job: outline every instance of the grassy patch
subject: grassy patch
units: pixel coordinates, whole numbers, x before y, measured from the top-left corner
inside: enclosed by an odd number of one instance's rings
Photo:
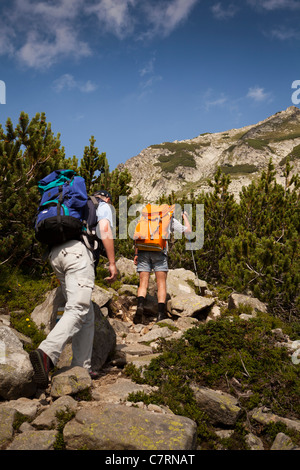
[[[246,164],[231,165],[229,164],[221,166],[221,169],[223,173],[228,174],[248,174],[253,173],[258,171],[258,169],[255,165],[246,163]]]
[[[177,167],[182,166],[180,167],[185,167],[196,168],[196,164],[194,156],[184,151],[179,151],[172,154],[166,155],[162,155],[158,157],[159,163],[154,164],[161,167],[162,171],[169,173],[173,173]]]
[[[34,278],[30,275],[16,270],[9,273],[3,273],[0,284],[0,307],[10,315],[10,321],[13,328],[29,337],[32,341],[32,348],[36,347],[45,337],[43,331],[39,330],[32,320],[30,316],[35,307],[44,301],[46,292],[58,286],[56,279],[51,275],[39,278]],[[29,349],[31,346],[25,346],[25,349]]]
[[[299,376],[300,366],[292,363],[285,348],[276,346],[276,340],[271,330],[278,326],[273,317],[261,314],[251,321],[243,321],[228,311],[229,318],[225,318],[189,329],[180,340],[172,341],[161,341],[161,355],[153,360],[141,375],[137,369],[131,371],[134,377],[141,383],[146,383],[159,388],[146,397],[134,394],[129,397],[131,401],[144,401],[168,406],[174,413],[184,415],[196,421],[200,440],[208,442],[211,438],[209,421],[197,406],[189,385],[191,383],[224,391],[238,397],[241,406],[245,412],[257,406],[265,406],[271,409],[273,413],[292,418],[300,415],[300,381]]]
[[[288,159],[289,159],[290,162],[292,162],[300,159],[300,145],[298,145],[293,148],[293,149],[290,153],[290,154],[285,157],[280,161],[279,165],[281,166],[285,166]]]

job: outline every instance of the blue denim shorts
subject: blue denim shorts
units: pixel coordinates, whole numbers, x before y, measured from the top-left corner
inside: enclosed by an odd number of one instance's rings
[[[140,251],[139,250],[138,255],[137,272],[151,272],[152,270],[157,271],[162,271],[167,272],[168,268],[167,255],[163,252]]]

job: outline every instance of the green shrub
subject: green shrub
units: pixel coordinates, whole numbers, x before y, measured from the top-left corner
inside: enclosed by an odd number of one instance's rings
[[[136,378],[141,383],[146,383],[158,388],[149,395],[143,393],[131,394],[129,398],[132,402],[142,401],[147,404],[152,403],[168,406],[174,413],[189,417],[197,423],[199,440],[207,446],[211,446],[214,439],[208,417],[198,407],[190,387],[191,383],[224,391],[238,397],[240,405],[245,412],[259,406],[265,406],[275,413],[284,416],[298,418],[300,411],[300,381],[299,377],[300,365],[293,364],[285,348],[276,346],[276,339],[270,330],[279,325],[279,321],[268,315],[262,313],[250,321],[240,320],[238,314],[229,316],[217,321],[199,325],[188,330],[181,339],[169,341],[162,340],[161,345],[162,349],[161,354],[144,369],[142,378],[138,369],[127,370],[128,374]],[[243,427],[239,429],[241,423],[236,423],[235,436],[231,441],[230,448],[244,448]]]

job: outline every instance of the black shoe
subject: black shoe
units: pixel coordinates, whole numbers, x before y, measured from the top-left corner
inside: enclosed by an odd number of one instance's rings
[[[134,324],[138,324],[143,323],[143,308],[142,306],[138,306],[135,314],[133,318],[133,322]]]
[[[99,378],[100,377],[100,373],[98,372],[94,372],[96,371],[89,370],[89,374],[92,380],[95,380]]]
[[[167,314],[164,312],[159,312],[157,319],[157,322],[159,322],[169,318]]]
[[[53,368],[53,364],[50,358],[40,349],[37,349],[29,353],[30,360],[33,367],[35,373],[34,380],[38,387],[45,389],[47,388],[49,381],[48,377],[49,373]]]

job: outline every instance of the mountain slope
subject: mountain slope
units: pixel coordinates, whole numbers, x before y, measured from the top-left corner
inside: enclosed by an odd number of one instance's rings
[[[154,202],[163,194],[169,195],[173,190],[178,196],[193,190],[195,194],[210,190],[206,180],[213,176],[219,165],[225,173],[230,173],[232,182],[229,189],[237,198],[242,187],[247,185],[266,168],[271,157],[276,170],[278,182],[283,182],[283,170],[286,157],[290,156],[295,172],[299,172],[300,163],[300,109],[293,106],[256,124],[237,129],[212,134],[206,133],[189,140],[170,142],[153,145],[145,149],[138,155],[129,159],[125,163],[118,166],[120,170],[127,168],[132,176],[132,192],[133,196],[141,195],[146,202]]]

